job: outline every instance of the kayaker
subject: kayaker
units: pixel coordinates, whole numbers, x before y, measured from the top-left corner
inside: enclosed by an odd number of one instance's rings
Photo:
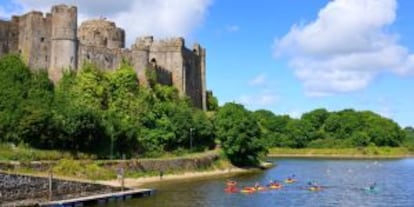
[[[369,190],[375,190],[376,187],[376,183],[375,182],[369,186]]]

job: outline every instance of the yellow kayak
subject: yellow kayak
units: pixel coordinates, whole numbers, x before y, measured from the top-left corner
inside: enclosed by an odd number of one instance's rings
[[[257,190],[253,187],[246,187],[242,189],[239,191],[242,193],[252,193],[256,191]]]
[[[322,188],[318,186],[312,186],[307,189],[310,191],[318,191],[322,190]]]
[[[271,189],[281,189],[282,187],[282,185],[280,184],[273,184],[268,187]]]
[[[283,181],[286,183],[293,183],[297,181],[294,179],[287,179]]]

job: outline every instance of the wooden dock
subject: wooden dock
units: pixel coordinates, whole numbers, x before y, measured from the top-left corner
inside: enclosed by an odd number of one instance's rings
[[[39,203],[38,206],[43,207],[81,207],[86,205],[95,204],[101,204],[110,202],[115,201],[117,201],[129,199],[140,197],[144,197],[152,195],[156,192],[152,189],[132,189],[132,190],[103,194],[90,196],[71,199],[66,200],[52,201],[43,203]]]

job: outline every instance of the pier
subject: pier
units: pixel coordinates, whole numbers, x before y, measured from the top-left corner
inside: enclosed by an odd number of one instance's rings
[[[65,200],[51,201],[49,202],[39,203],[38,206],[43,207],[62,207],[60,206],[69,207],[79,207],[92,204],[102,204],[115,201],[120,201],[134,198],[143,197],[149,196],[154,194],[156,190],[150,189],[132,189],[132,190],[103,194],[90,196],[71,199]]]

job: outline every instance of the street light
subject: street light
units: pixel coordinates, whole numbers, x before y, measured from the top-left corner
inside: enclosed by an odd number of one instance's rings
[[[192,151],[192,141],[193,143],[192,133],[194,129],[195,128],[190,128],[190,151]]]

